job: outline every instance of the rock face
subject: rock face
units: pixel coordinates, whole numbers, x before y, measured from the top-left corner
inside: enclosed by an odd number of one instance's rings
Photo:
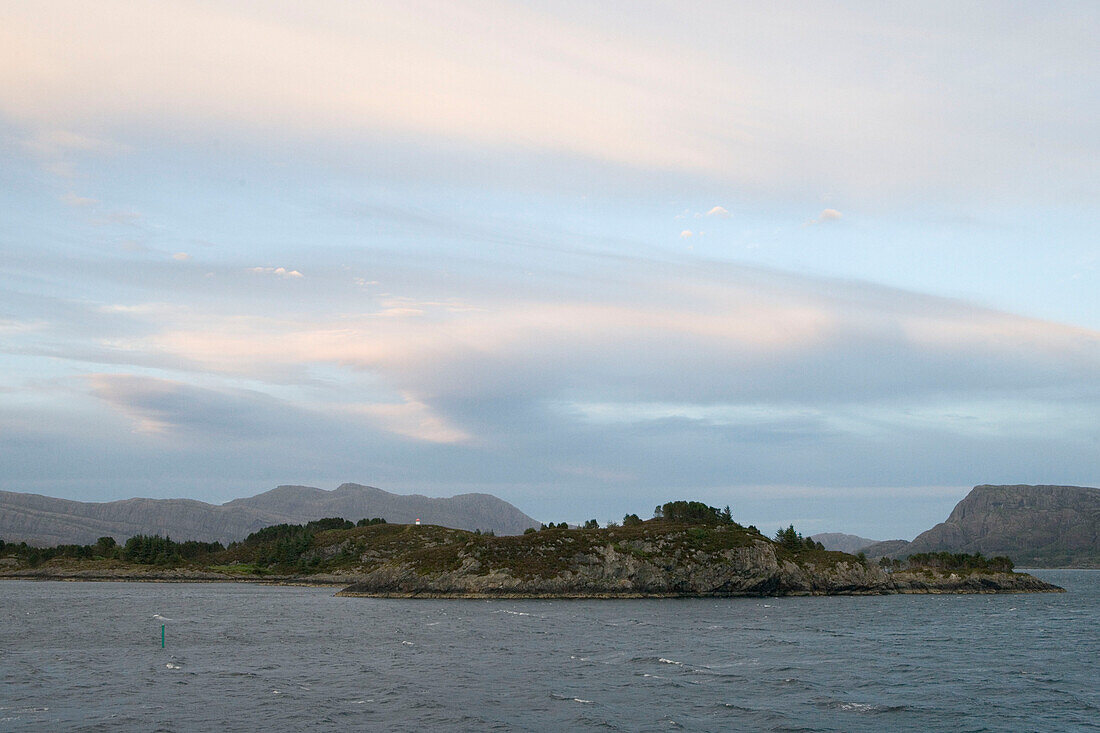
[[[943,551],[974,553],[979,552],[986,556],[1007,555],[1018,565],[1026,567],[1100,567],[1100,489],[1083,487],[1014,485],[1010,486],[981,485],[974,488],[955,508],[946,521],[921,534],[911,542],[892,549],[875,546],[865,549],[869,556],[904,557],[915,553]]]
[[[855,554],[863,548],[876,543],[878,541],[849,534],[839,533],[824,533],[811,536],[811,539],[822,544],[826,550],[838,551]]]
[[[804,595],[860,595],[896,593],[1054,591],[1061,590],[1030,577],[1007,573],[958,576],[922,572],[912,578],[887,574],[876,565],[862,563],[848,554],[819,551],[790,553],[771,541],[740,528],[657,527],[640,530],[553,530],[539,533],[485,543],[456,538],[433,540],[413,552],[387,557],[364,555],[360,579],[339,594],[350,596],[423,597],[551,597],[555,598]]]
[[[894,572],[890,578],[897,593],[976,593],[1055,592],[1063,590],[1025,573],[990,572],[986,573],[931,573],[919,570]]]
[[[487,494],[465,494],[443,499],[412,495],[395,495],[380,489],[347,483],[334,491],[298,486],[283,486],[256,496],[232,501],[220,506],[187,499],[134,499],[103,503],[86,503],[36,495],[0,491],[0,539],[42,546],[94,543],[100,536],[111,536],[121,543],[135,534],[162,534],[180,540],[234,542],[261,528],[280,523],[299,523],[337,515],[354,521],[366,517],[384,517],[387,521],[412,523],[419,517],[423,522],[473,530],[491,530],[499,534],[514,534],[539,524],[507,502]]]
[[[553,576],[517,576],[505,568],[487,568],[468,556],[457,569],[424,574],[415,564],[388,564],[369,573],[359,582],[344,590],[341,595],[513,597],[610,597],[719,596],[814,594],[876,594],[889,592],[889,580],[879,568],[855,562],[833,564],[826,567],[805,566],[778,559],[768,546],[762,544],[752,547],[726,550],[680,566],[669,567],[645,561],[629,553],[624,554],[609,546],[594,555],[579,558],[575,567]]]

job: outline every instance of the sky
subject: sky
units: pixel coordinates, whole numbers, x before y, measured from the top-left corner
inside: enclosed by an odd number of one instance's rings
[[[0,3],[0,488],[92,502],[144,496],[224,501],[290,483],[332,488],[348,480],[406,494],[494,493],[541,521],[610,520],[679,498],[729,507],[742,524],[909,539],[943,519],[976,483],[1100,484],[1100,16],[1091,2],[750,3],[696,2],[120,2],[92,2]]]

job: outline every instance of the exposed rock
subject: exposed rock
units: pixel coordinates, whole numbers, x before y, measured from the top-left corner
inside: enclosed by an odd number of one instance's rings
[[[954,573],[918,571],[900,571],[892,574],[891,580],[898,593],[994,593],[1017,592],[1040,592],[1063,591],[1026,573],[982,572]]]
[[[892,547],[879,543],[863,549],[869,557],[904,557],[917,553],[945,551],[967,553],[981,552],[985,556],[1005,555],[1022,567],[1100,567],[1100,489],[1084,487],[1015,485],[1011,486],[980,485],[974,488],[954,509],[946,521],[921,534],[911,542]]]
[[[840,553],[816,551],[790,553],[764,538],[739,529],[666,527],[654,524],[640,536],[624,540],[608,529],[601,534],[576,531],[569,538],[564,531],[512,538],[508,547],[443,546],[447,553],[406,553],[364,568],[360,579],[339,595],[403,597],[552,597],[556,598],[805,595],[856,595],[900,593],[1058,591],[1056,587],[1020,574],[971,573],[966,577],[933,572],[889,575],[877,566]],[[570,539],[578,546],[576,552],[563,550]]]

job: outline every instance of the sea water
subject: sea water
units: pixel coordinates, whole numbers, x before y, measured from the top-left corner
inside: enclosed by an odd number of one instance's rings
[[[405,600],[334,597],[332,589],[229,584],[79,583],[0,581],[0,730],[165,731],[285,730],[608,730],[935,731],[1100,731],[1100,571],[1035,571],[1035,575],[1069,589],[1067,594],[564,601]]]

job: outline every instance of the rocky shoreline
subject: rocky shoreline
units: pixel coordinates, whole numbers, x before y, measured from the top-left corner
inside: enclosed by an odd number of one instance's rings
[[[1064,592],[1059,588],[1026,574],[985,569],[952,572],[921,567],[888,572],[880,566],[841,552],[831,552],[803,543],[792,549],[739,525],[698,526],[648,522],[642,526],[584,530],[557,529],[509,537],[490,537],[441,527],[381,525],[320,533],[301,561],[320,565],[310,573],[222,560],[215,566],[196,564],[172,567],[141,565],[113,560],[55,559],[31,568],[7,564],[0,572],[0,579],[137,582],[231,582],[342,588],[337,595],[395,598],[562,599],[812,596],[834,595],[943,594]]]
[[[526,598],[667,598],[925,594],[968,594],[1066,592],[1061,588],[1022,573],[987,572],[955,573],[920,571],[886,573],[877,567],[855,562],[841,562],[825,567],[801,565],[788,561],[765,563],[764,567],[725,562],[683,573],[684,568],[662,569],[639,567],[616,557],[608,564],[548,578],[518,578],[506,572],[478,573],[458,571],[422,574],[413,566],[387,566],[340,591],[337,595],[354,597],[507,599]]]
[[[35,569],[0,573],[0,580],[24,580],[46,582],[135,582],[162,583],[234,583],[287,586],[343,588],[334,595],[346,597],[507,600],[532,599],[665,599],[688,598],[850,595],[937,594],[983,594],[1061,592],[1065,590],[1026,574],[1016,573],[972,574],[964,577],[953,574],[938,574],[931,578],[910,573],[898,573],[885,584],[877,584],[863,588],[789,589],[778,587],[771,591],[761,588],[738,591],[682,592],[664,592],[602,589],[571,591],[558,587],[554,590],[507,590],[503,589],[463,590],[404,590],[382,589],[367,582],[348,582],[355,579],[344,576],[243,576],[188,570],[149,572],[56,571]]]
[[[139,582],[162,583],[232,583],[331,587],[345,586],[354,579],[345,576],[322,574],[305,576],[285,575],[245,575],[222,573],[192,569],[170,569],[140,570],[133,568],[89,569],[55,568],[46,567],[12,570],[0,573],[0,580],[60,581],[67,582]]]

